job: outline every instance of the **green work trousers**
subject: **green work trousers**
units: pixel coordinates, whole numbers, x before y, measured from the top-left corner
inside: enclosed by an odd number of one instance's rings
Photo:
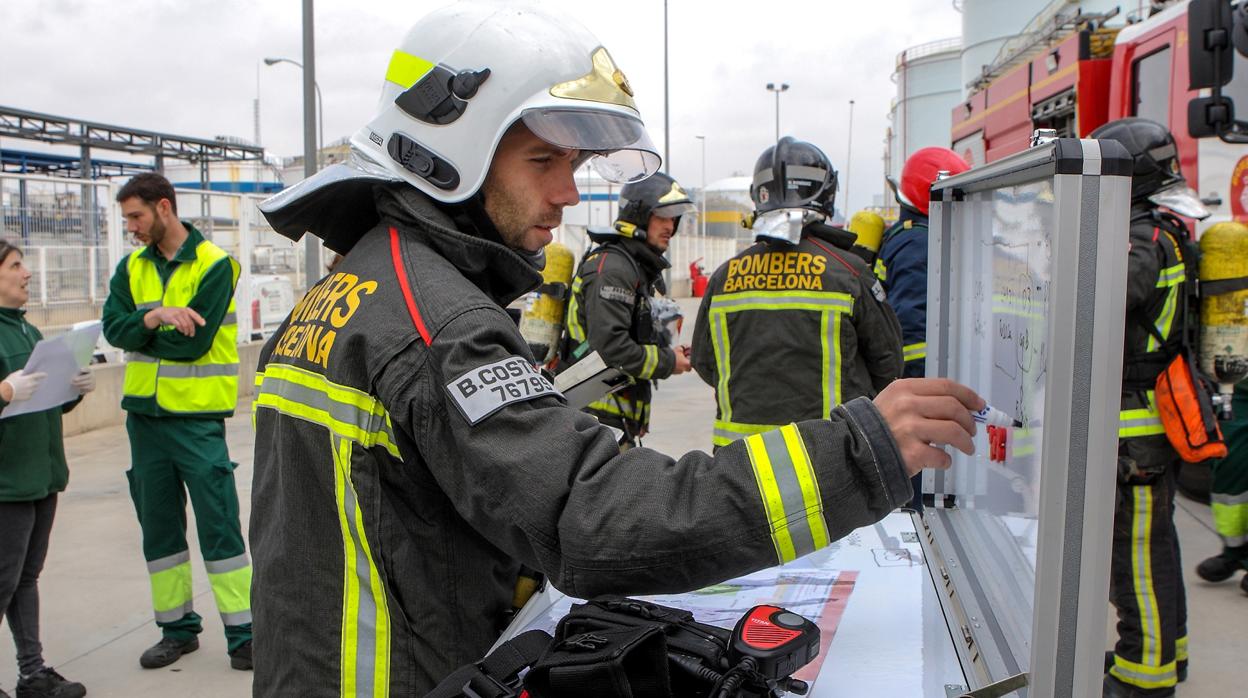
[[[1233,401],[1234,420],[1222,424],[1222,431],[1228,447],[1228,457],[1214,463],[1212,469],[1211,499],[1215,528],[1222,539],[1226,554],[1240,558],[1241,564],[1248,570],[1248,380],[1236,386]]]
[[[200,547],[231,652],[251,639],[250,583],[251,572],[240,524],[238,499],[233,473],[236,464],[229,459],[223,419],[156,417],[129,413],[127,423],[133,465],[127,473],[131,494],[143,535],[143,551],[150,575],[155,619],[164,636],[184,642],[202,631],[202,618],[193,610],[190,559],[186,537],[186,503],[188,492],[194,509]]]

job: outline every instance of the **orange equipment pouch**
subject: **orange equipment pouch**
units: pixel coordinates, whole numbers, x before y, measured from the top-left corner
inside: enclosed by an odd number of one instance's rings
[[[1227,447],[1213,410],[1210,392],[1200,376],[1199,369],[1192,364],[1187,351],[1182,351],[1168,363],[1164,371],[1158,375],[1155,388],[1156,405],[1168,440],[1183,460],[1194,464],[1212,458],[1226,458]]]

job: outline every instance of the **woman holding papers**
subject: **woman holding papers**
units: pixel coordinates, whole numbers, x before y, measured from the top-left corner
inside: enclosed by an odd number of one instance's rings
[[[87,693],[82,684],[68,681],[44,663],[39,636],[37,580],[46,556],[58,493],[66,488],[68,471],[63,448],[61,415],[78,403],[78,399],[58,407],[0,418],[0,612],[7,618],[17,651],[19,679],[16,691],[18,698],[44,697],[75,698]],[[37,372],[26,372],[23,367],[42,333],[26,321],[23,308],[29,297],[28,286],[32,273],[24,266],[22,251],[0,239],[0,377],[0,409],[30,399],[47,375]],[[70,383],[81,395],[95,388],[92,373],[84,371],[72,378]],[[9,697],[0,687],[0,698]]]

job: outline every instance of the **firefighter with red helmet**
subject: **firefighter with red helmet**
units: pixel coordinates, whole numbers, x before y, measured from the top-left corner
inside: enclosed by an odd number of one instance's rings
[[[1195,251],[1185,222],[1178,215],[1200,219],[1209,215],[1181,176],[1175,139],[1165,127],[1147,119],[1132,117],[1111,121],[1089,134],[1093,138],[1120,141],[1134,158],[1123,372],[1117,467],[1118,476],[1110,578],[1112,603],[1116,606],[1118,638],[1108,662],[1103,695],[1116,697],[1173,696],[1175,684],[1185,678],[1187,659],[1186,605],[1178,542],[1173,520],[1175,478],[1181,459],[1170,444],[1156,406],[1153,389],[1159,374],[1183,350],[1185,329],[1195,325],[1195,319],[1188,320],[1188,299],[1195,271]]]
[[[833,214],[838,175],[825,154],[811,143],[786,137],[764,151],[756,163],[751,195],[756,208],[752,228],[757,242],[714,271],[696,317],[692,354],[694,370],[716,391],[717,411],[712,440],[716,448],[794,420],[821,418],[838,405],[859,396],[872,397],[901,375],[901,330],[879,284],[864,261],[852,250],[857,236],[825,223]]]
[[[903,343],[904,377],[921,377],[925,376],[929,190],[941,172],[956,174],[969,169],[964,160],[949,148],[925,147],[915,152],[903,165],[898,201],[901,211],[898,221],[885,232],[874,267],[875,275],[880,281],[901,325]],[[921,483],[917,476],[912,482],[913,496],[910,507],[921,509]]]
[[[923,377],[925,373],[929,190],[941,171],[956,174],[969,169],[964,160],[949,148],[927,147],[915,152],[903,165],[898,200],[902,211],[898,221],[885,232],[874,269],[901,324],[903,335],[904,377]]]

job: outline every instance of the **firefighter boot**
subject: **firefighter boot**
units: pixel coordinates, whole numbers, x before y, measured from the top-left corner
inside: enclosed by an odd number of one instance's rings
[[[143,668],[152,669],[167,666],[177,661],[183,655],[199,649],[198,639],[194,637],[188,640],[182,641],[167,637],[162,637],[161,641],[144,651],[140,659],[140,664]]]
[[[1248,545],[1232,547],[1224,547],[1220,554],[1202,561],[1196,568],[1197,574],[1206,581],[1213,582],[1222,582],[1234,575],[1236,571],[1245,569],[1245,561],[1248,561]]]
[[[252,648],[252,641],[248,640],[243,644],[233,651],[229,653],[231,669],[246,671],[253,669]]]
[[[81,698],[86,695],[86,690],[82,683],[69,681],[50,667],[44,667],[28,677],[20,678],[16,688],[16,698]]]

